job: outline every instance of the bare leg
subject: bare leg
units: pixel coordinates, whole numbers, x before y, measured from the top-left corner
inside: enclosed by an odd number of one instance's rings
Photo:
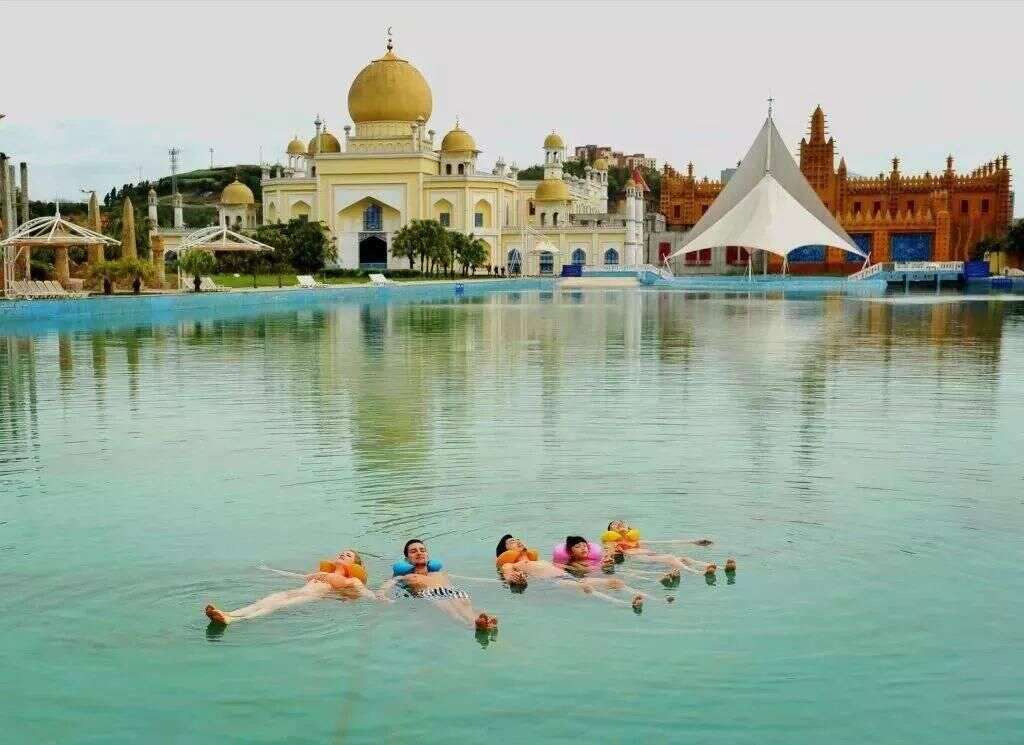
[[[330,586],[325,583],[317,582],[311,582],[302,587],[273,594],[251,604],[230,612],[224,612],[211,605],[206,607],[206,615],[215,623],[225,624],[238,620],[255,618],[266,615],[282,608],[304,603],[324,597],[332,592]]]
[[[648,598],[647,594],[625,584],[621,579],[614,578],[588,577],[581,580],[581,584],[587,584],[595,588],[600,588],[610,590],[626,590],[634,596],[638,596],[642,598]]]
[[[483,613],[478,613],[473,607],[470,600],[461,598],[446,598],[444,599],[434,599],[433,604],[438,608],[457,621],[475,627],[479,630],[492,629],[497,628],[497,618]]]
[[[555,585],[568,589],[580,591],[589,596],[596,597],[611,603],[617,604],[628,605],[626,601],[596,590],[593,586],[584,582],[580,582],[573,580],[555,580]]]

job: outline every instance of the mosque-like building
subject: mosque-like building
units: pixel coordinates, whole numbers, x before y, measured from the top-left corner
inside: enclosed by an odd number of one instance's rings
[[[488,243],[491,266],[505,266],[510,273],[556,274],[561,264],[606,265],[635,265],[642,262],[644,204],[639,187],[630,180],[621,214],[608,214],[608,164],[599,158],[581,179],[562,172],[567,144],[554,130],[543,138],[543,180],[519,180],[516,166],[508,167],[500,156],[490,173],[478,169],[479,146],[473,137],[459,122],[436,143],[435,131],[428,126],[434,103],[430,86],[416,67],[396,55],[390,40],[385,54],[361,69],[348,90],[348,111],[354,125],[346,125],[341,140],[316,119],[314,136],[307,142],[295,136],[284,150],[285,165],[264,168],[262,182],[262,221],[268,224],[300,217],[324,223],[337,243],[337,265],[343,268],[383,269],[408,267],[407,259],[390,256],[390,246],[396,231],[414,219],[434,219],[451,230],[474,234]],[[230,209],[222,196],[221,212],[230,224],[248,225],[256,213],[233,183]]]

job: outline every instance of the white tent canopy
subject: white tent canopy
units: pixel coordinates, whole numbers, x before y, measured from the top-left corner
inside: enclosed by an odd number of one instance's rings
[[[680,249],[669,257],[715,247],[736,246],[762,250],[785,257],[795,248],[808,245],[827,245],[841,248],[866,259],[867,255],[850,237],[830,213],[805,178],[788,151],[769,114],[764,124],[736,172],[706,212],[686,235]]]

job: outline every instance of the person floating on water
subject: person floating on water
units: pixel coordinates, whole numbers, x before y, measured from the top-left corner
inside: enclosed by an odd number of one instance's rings
[[[607,595],[599,590],[627,590],[633,594],[632,605],[635,610],[642,609],[646,594],[629,587],[620,578],[592,577],[585,574],[593,567],[585,567],[586,571],[577,576],[567,571],[566,566],[560,566],[552,562],[539,559],[539,553],[534,549],[530,549],[519,539],[507,533],[499,541],[496,548],[496,565],[501,576],[509,586],[520,590],[526,587],[529,578],[552,581],[558,586],[570,589],[576,589],[588,595],[594,595],[612,602],[625,602]],[[590,547],[585,538],[570,535],[562,547],[567,557],[578,556],[581,563],[586,560]]]
[[[650,544],[670,544],[689,543],[700,546],[709,546],[713,543],[707,539],[674,539],[655,541],[641,539],[639,531],[622,520],[613,520],[608,524],[607,529],[602,535],[602,541],[606,554],[617,558],[627,556],[642,562],[660,564],[669,568],[669,572],[661,579],[665,583],[675,583],[679,578],[682,570],[713,576],[717,570],[717,564],[704,562],[685,556],[657,552],[650,548]],[[731,558],[726,561],[725,570],[728,574],[736,571],[735,559]]]
[[[403,587],[410,596],[427,600],[457,621],[474,626],[477,631],[492,631],[497,629],[498,618],[473,609],[469,593],[452,586],[449,578],[439,562],[431,560],[425,542],[419,538],[407,541],[403,549],[404,561],[398,562],[393,567],[395,576],[383,583],[376,594],[380,599],[384,599],[398,586]]]
[[[206,606],[205,613],[214,625],[225,625],[240,620],[247,620],[266,615],[280,609],[328,597],[339,597],[344,600],[378,599],[366,586],[367,577],[360,554],[352,549],[346,549],[337,555],[335,561],[321,562],[321,570],[304,576],[307,581],[302,587],[273,594],[251,604],[230,612],[224,611],[211,604]]]

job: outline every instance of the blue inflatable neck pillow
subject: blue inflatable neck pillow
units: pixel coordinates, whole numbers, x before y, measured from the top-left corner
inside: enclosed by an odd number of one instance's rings
[[[412,573],[415,568],[411,563],[403,559],[393,564],[393,572],[394,576],[404,576]],[[442,562],[432,559],[427,562],[428,572],[439,572],[443,567]]]

